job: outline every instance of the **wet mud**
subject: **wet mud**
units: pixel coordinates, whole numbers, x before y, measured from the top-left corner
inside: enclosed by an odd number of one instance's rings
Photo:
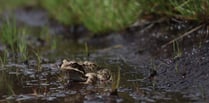
[[[193,22],[174,19],[167,19],[151,20],[144,22],[140,22],[133,26],[122,31],[109,33],[106,35],[89,37],[90,33],[81,26],[71,27],[64,26],[51,19],[47,13],[41,9],[25,8],[21,8],[10,13],[6,12],[1,16],[5,18],[12,14],[15,15],[18,25],[25,25],[37,28],[48,27],[51,34],[57,36],[61,36],[66,37],[57,43],[57,50],[51,51],[43,50],[41,63],[34,59],[30,59],[24,62],[19,63],[9,62],[0,68],[1,77],[0,82],[5,84],[0,86],[0,102],[4,103],[9,102],[37,103],[44,102],[65,103],[70,102],[74,103],[83,102],[107,102],[111,103],[120,102],[138,102],[159,103],[166,102],[173,103],[204,102],[208,102],[209,94],[208,85],[209,87],[208,73],[209,49],[207,24],[202,24],[201,28],[176,41],[176,43],[167,44],[172,40],[201,24]],[[121,68],[121,78],[120,85],[118,89],[118,95],[110,96],[111,86],[98,86],[71,84],[66,88],[66,85],[58,78],[61,78],[59,68],[61,62],[64,58],[79,60],[88,60],[97,62],[100,65],[105,66],[113,71],[115,71],[118,67]],[[85,53],[84,44],[87,43],[90,50],[88,56]],[[3,45],[0,45],[1,51],[4,50]],[[79,34],[80,32],[82,36],[74,36]]]
[[[98,51],[98,55],[103,55],[114,56],[122,59],[122,60],[135,66],[136,70],[137,71],[143,74],[144,78],[153,79],[150,81],[145,81],[148,82],[155,83],[157,89],[168,91],[179,92],[183,97],[190,98],[194,102],[207,102],[209,93],[207,89],[208,85],[208,58],[208,46],[207,29],[204,28],[208,26],[203,26],[200,30],[195,31],[181,39],[177,41],[179,44],[180,51],[175,51],[173,43],[167,45],[168,42],[174,39],[179,36],[176,34],[182,34],[191,29],[197,26],[197,24],[190,22],[181,21],[180,25],[177,21],[167,19],[158,23],[151,23],[147,25],[139,26],[130,31],[130,29],[126,32],[121,35],[120,36],[124,39],[122,43],[116,43],[110,48]],[[177,56],[178,52],[182,55]],[[149,28],[146,30],[147,26]],[[112,41],[117,41],[116,39]],[[154,75],[152,74],[154,70]],[[166,44],[166,47],[163,46]]]

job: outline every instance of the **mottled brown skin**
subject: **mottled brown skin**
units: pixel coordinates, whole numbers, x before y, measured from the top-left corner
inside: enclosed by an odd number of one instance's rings
[[[99,81],[97,80],[104,82],[102,81],[107,81],[111,79],[111,74],[109,70],[107,69],[103,69],[99,67],[94,63],[92,62],[86,61],[82,63],[83,62],[78,62],[80,63],[73,61],[68,61],[64,59],[60,69],[64,72],[66,73],[66,78],[64,78],[75,82],[79,82],[83,84],[93,84],[97,82],[95,81]]]
[[[98,71],[97,72],[97,78],[101,81],[106,81],[111,80],[111,72],[107,69],[102,69]]]
[[[85,76],[89,78],[83,83],[86,84],[95,84],[97,80],[98,80],[97,75],[96,73],[87,73]]]
[[[83,67],[81,67],[83,66],[74,61],[68,61],[64,59],[62,65],[61,66],[61,70],[74,70],[82,73],[85,74],[85,71]]]

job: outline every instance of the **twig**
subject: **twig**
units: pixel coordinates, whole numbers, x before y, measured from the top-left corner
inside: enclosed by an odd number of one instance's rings
[[[176,38],[170,41],[162,46],[160,47],[163,48],[164,48],[174,42],[182,38],[183,38],[188,35],[196,31],[202,27],[202,25],[200,25],[196,27],[191,29],[190,31],[184,33],[183,35],[179,36]]]

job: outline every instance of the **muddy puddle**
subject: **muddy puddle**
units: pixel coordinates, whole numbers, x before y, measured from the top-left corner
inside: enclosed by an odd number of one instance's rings
[[[19,61],[9,56],[7,61],[0,66],[0,103],[43,103],[47,102],[58,103],[83,103],[81,102],[90,103],[116,103],[114,102],[125,103],[139,102],[146,103],[177,103],[200,102],[204,101],[198,93],[188,93],[188,91],[194,90],[190,88],[187,92],[179,88],[187,86],[177,85],[174,90],[171,86],[175,84],[170,79],[176,82],[183,81],[182,79],[178,80],[173,72],[175,67],[175,63],[172,64],[172,59],[161,59],[161,57],[169,57],[164,52],[170,52],[171,49],[157,50],[173,37],[168,37],[170,34],[164,35],[165,32],[160,31],[170,28],[160,23],[154,27],[152,26],[156,24],[145,25],[145,27],[139,28],[134,28],[139,30],[129,30],[125,33],[110,33],[109,35],[101,37],[94,37],[90,39],[85,36],[75,42],[72,38],[71,34],[60,37],[58,34],[66,33],[66,28],[64,26],[51,23],[46,13],[42,10],[32,10],[17,9],[14,14],[15,14],[20,25],[29,25],[35,32],[40,33],[38,30],[44,26],[47,26],[52,37],[50,40],[56,40],[54,45],[53,42],[45,43],[45,41],[39,38],[31,36],[28,41],[32,42],[33,48],[29,58],[25,61]],[[82,61],[86,60],[96,62],[98,65],[103,66],[109,69],[114,73],[120,71],[120,83],[118,89],[118,95],[110,95],[111,85],[96,85],[66,84],[66,82],[62,80],[62,74],[59,69],[63,59]],[[153,79],[156,74],[152,74],[155,70],[160,78]],[[172,29],[181,29],[180,25],[175,28],[175,24]],[[158,66],[163,63],[167,65],[163,67]],[[1,52],[5,50],[0,44]],[[166,78],[169,74],[173,77]],[[180,60],[180,62],[184,62],[184,59]],[[185,28],[188,26],[182,26]],[[156,65],[153,63],[157,62]],[[167,54],[171,55],[172,53]],[[166,69],[168,68],[173,70]],[[39,52],[32,52],[37,51]]]
[[[57,43],[59,49],[49,52],[43,49],[42,53],[40,52],[41,57],[41,61],[38,61],[36,58],[30,59],[27,62],[17,63],[11,61],[1,66],[0,73],[1,73],[0,86],[1,93],[0,94],[0,103],[13,103],[17,102],[26,103],[42,103],[46,102],[61,103],[74,103],[83,102],[87,103],[98,102],[104,102],[113,103],[118,102],[122,103],[133,102],[144,102],[149,103],[156,102],[154,103],[171,102],[175,103],[184,102],[190,102],[194,101],[191,98],[185,97],[180,92],[166,91],[160,89],[156,87],[154,81],[149,80],[136,70],[141,68],[131,64],[119,57],[108,55],[100,55],[92,51],[89,57],[83,51],[84,45],[78,45],[74,43],[66,42],[62,40]],[[118,89],[118,95],[110,95],[111,85],[93,85],[70,84],[66,85],[61,79],[62,75],[59,69],[61,62],[65,58],[76,60],[88,60],[97,62],[100,65],[104,66],[108,68],[112,71],[116,71],[118,67],[120,67],[121,77],[120,81],[120,85]],[[110,47],[107,51],[111,51]],[[101,51],[106,51],[105,49]]]

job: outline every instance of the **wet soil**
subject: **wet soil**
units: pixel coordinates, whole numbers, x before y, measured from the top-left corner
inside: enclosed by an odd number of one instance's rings
[[[25,25],[37,28],[48,27],[51,33],[55,35],[60,34],[66,38],[58,42],[57,50],[53,51],[43,51],[43,59],[40,65],[33,59],[28,60],[27,63],[19,63],[9,62],[5,67],[1,67],[2,78],[6,78],[8,84],[14,87],[15,94],[12,93],[8,85],[1,86],[0,102],[16,102],[20,101],[25,103],[32,102],[36,103],[50,101],[55,103],[60,102],[106,102],[155,102],[159,103],[164,102],[182,103],[195,102],[208,102],[209,94],[208,88],[209,84],[208,58],[209,54],[208,31],[206,24],[199,24],[195,22],[173,19],[144,20],[142,20],[131,27],[123,31],[110,33],[106,35],[98,36],[90,38],[86,30],[82,27],[72,28],[61,25],[50,19],[46,12],[40,9],[22,9],[18,9],[10,13],[8,12],[4,13],[2,17],[6,17],[9,15],[16,15],[16,21],[21,25]],[[108,67],[113,71],[120,66],[121,70],[121,81],[119,89],[118,87],[119,95],[117,96],[110,96],[108,91],[111,88],[92,86],[72,85],[67,90],[58,78],[60,74],[59,66],[63,58],[68,58],[82,60],[89,60],[98,62],[98,64]],[[182,38],[177,41],[179,51],[173,48],[175,47],[174,43],[164,46],[168,42],[198,26],[198,25],[202,25],[201,28]],[[88,57],[84,52],[84,44],[87,43],[90,49],[93,48]],[[75,38],[75,34],[77,35],[80,33],[85,33]],[[6,95],[8,90],[11,92],[10,95]],[[42,68],[37,70],[38,66],[38,65]]]
[[[167,45],[164,48],[164,44],[165,44],[179,36],[176,34],[183,34],[191,29],[196,28],[197,24],[193,22],[183,21],[176,22],[176,20],[168,19],[156,23],[150,22],[152,23],[144,25],[140,25],[137,27],[128,29],[127,32],[121,34],[119,40],[120,42],[122,37],[124,42],[116,43],[111,47],[107,49],[101,50],[95,55],[109,55],[117,57],[122,59],[122,60],[135,66],[139,72],[143,74],[146,79],[152,77],[151,82],[154,82],[157,88],[167,91],[176,91],[182,93],[183,97],[188,97],[195,102],[208,102],[209,93],[208,89],[208,74],[209,76],[208,67],[208,45],[209,45],[207,36],[208,34],[207,26],[204,26],[181,39],[177,41],[181,50],[181,56],[176,57],[176,52],[173,44]],[[106,37],[107,41],[116,41],[118,40],[109,40],[109,36]],[[112,35],[117,35],[116,33]]]

